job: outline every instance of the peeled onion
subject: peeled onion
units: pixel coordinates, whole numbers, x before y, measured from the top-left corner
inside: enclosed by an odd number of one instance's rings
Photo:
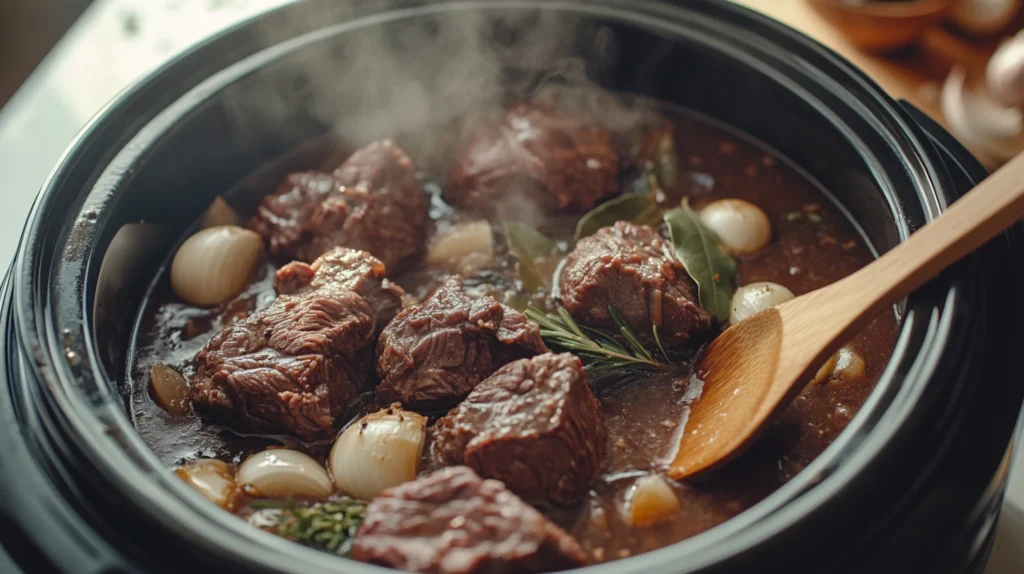
[[[702,223],[717,236],[723,248],[734,254],[744,254],[756,252],[766,246],[771,240],[771,223],[764,211],[752,203],[738,199],[722,199],[710,203],[701,210],[700,215]]]
[[[416,478],[425,440],[426,417],[402,409],[396,404],[391,407],[366,416],[348,427],[337,440],[330,454],[329,463],[335,484],[343,493],[362,500],[371,500],[384,490]]]
[[[986,68],[986,81],[989,94],[998,102],[1007,106],[1017,106],[1024,105],[1024,31],[1015,37],[1002,43],[997,49],[989,61]]]
[[[865,364],[862,358],[855,352],[849,348],[844,346],[834,354],[820,367],[812,381],[815,384],[821,384],[830,377],[834,376],[838,376],[845,380],[853,380],[858,378],[864,374],[865,368]]]
[[[431,265],[436,265],[454,263],[469,255],[480,255],[490,258],[493,254],[493,236],[490,224],[485,220],[480,220],[456,224],[449,230],[433,237],[426,256],[426,262]]]
[[[240,465],[236,478],[238,483],[247,487],[247,491],[255,496],[265,498],[284,498],[289,497],[316,500],[326,499],[333,491],[333,484],[325,469],[316,460],[299,451],[287,449],[271,449],[253,455]]]
[[[190,410],[189,388],[186,379],[177,370],[162,364],[154,364],[150,370],[150,386],[152,395],[159,406],[170,414],[177,416],[185,416],[189,414]]]
[[[175,470],[176,474],[190,486],[210,501],[228,510],[233,510],[237,503],[237,493],[234,472],[231,466],[219,460],[213,459],[202,459],[183,465]]]
[[[647,526],[672,519],[679,513],[681,506],[677,497],[664,478],[655,474],[639,478],[631,488],[626,499],[626,522],[632,526]]]
[[[828,360],[819,368],[811,382],[814,384],[821,384],[832,375],[836,366],[839,353],[837,352],[830,356]]]
[[[735,324],[746,318],[765,310],[779,305],[792,299],[796,296],[787,288],[779,284],[771,282],[755,282],[738,288],[733,295],[729,320],[730,324]]]
[[[242,223],[242,218],[224,199],[218,196],[211,204],[204,213],[201,219],[200,226],[204,229],[212,227],[231,225],[232,226],[240,226]]]
[[[170,278],[172,288],[177,296],[188,303],[199,306],[215,306],[230,300],[244,289],[261,256],[263,247],[261,237],[255,232],[235,226],[218,226],[199,231],[184,242],[176,254],[172,264]]]
[[[1022,4],[1021,0],[956,0],[950,12],[950,16],[957,26],[969,33],[981,36],[993,34],[1006,28],[1018,13]]]
[[[834,369],[834,373],[846,380],[854,380],[864,375],[866,367],[864,360],[855,352],[847,347],[842,347],[838,353]]]

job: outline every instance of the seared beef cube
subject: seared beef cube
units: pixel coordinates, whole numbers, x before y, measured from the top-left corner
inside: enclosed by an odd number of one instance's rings
[[[657,325],[660,338],[665,347],[676,347],[704,333],[710,326],[710,317],[697,303],[697,288],[672,252],[671,247],[654,229],[625,222],[617,223],[581,240],[567,258],[560,276],[560,294],[562,303],[575,319],[588,326],[613,332],[619,331],[608,310],[609,305],[615,305],[625,318],[628,325],[647,344],[653,343],[653,326]]]
[[[582,364],[575,355],[548,353],[508,364],[479,384],[464,401],[438,422],[434,430],[433,450],[435,458],[448,465],[466,464],[485,477],[501,480],[514,492],[528,501],[545,501],[564,505],[576,501],[585,494],[602,461],[605,434],[599,403],[588,386]]]
[[[335,418],[347,410],[353,400],[369,386],[372,370],[374,336],[379,317],[395,314],[403,291],[383,279],[384,265],[367,253],[338,247],[309,266],[302,264],[282,268],[275,279],[282,292],[271,306],[221,330],[197,356],[190,397],[198,413],[242,431],[290,434],[309,441],[331,437]]]
[[[343,246],[365,250],[379,258],[389,270],[404,260],[422,251],[428,222],[428,198],[416,177],[411,162],[402,150],[389,141],[380,141],[359,149],[332,174],[313,172],[290,174],[275,193],[265,198],[249,226],[266,238],[272,255],[281,255],[311,261],[335,246]]]
[[[301,262],[293,262],[284,266],[276,273],[274,286],[279,295],[298,294],[310,290],[341,291],[352,290],[368,301],[375,312],[377,330],[381,329],[393,319],[401,305],[401,301],[404,291],[385,277],[386,268],[381,261],[367,252],[348,248],[335,248],[317,259],[312,265]]]
[[[405,571],[438,574],[467,574],[536,573],[566,570],[584,565],[587,558],[575,539],[513,494],[499,481],[482,479],[466,466],[443,469],[423,478],[385,491],[367,506],[365,518],[353,543],[353,557],[357,560]]]
[[[428,410],[449,408],[467,395],[478,383],[504,364],[517,359],[549,351],[540,337],[538,325],[528,322],[522,314],[490,297],[471,298],[465,294],[459,277],[450,277],[426,301],[402,310],[382,333],[377,346],[377,372],[382,380],[376,391],[379,403],[401,402],[406,408]]]
[[[524,200],[535,203],[544,211],[582,211],[593,207],[599,200],[618,191],[619,159],[608,131],[586,119],[565,114],[545,104],[518,104],[507,111],[501,120],[483,127],[473,139],[452,174],[452,185],[445,190],[445,199],[451,203],[479,211],[506,215],[523,209]]]

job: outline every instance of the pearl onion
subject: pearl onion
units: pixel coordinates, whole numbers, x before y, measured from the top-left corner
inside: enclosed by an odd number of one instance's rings
[[[729,322],[733,324],[762,311],[779,305],[796,297],[790,290],[783,286],[772,282],[756,282],[738,288],[732,298]]]
[[[722,247],[734,254],[745,254],[755,252],[766,246],[771,240],[771,224],[765,212],[752,203],[738,199],[722,199],[709,204],[701,210],[700,217],[704,225],[717,235]]]

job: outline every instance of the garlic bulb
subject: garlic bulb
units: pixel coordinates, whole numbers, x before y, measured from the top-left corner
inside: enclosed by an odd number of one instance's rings
[[[1010,24],[1021,8],[1022,0],[956,0],[953,5],[949,14],[958,27],[971,34],[982,36],[991,35],[1004,29]]]
[[[200,225],[203,229],[225,225],[238,226],[242,225],[242,218],[224,199],[218,196],[211,204],[204,213],[201,219]]]
[[[730,324],[735,324],[748,317],[767,309],[781,304],[796,297],[789,289],[779,284],[771,282],[756,282],[738,288],[733,295],[729,320]]]
[[[314,459],[299,451],[287,449],[270,449],[256,454],[250,457],[240,465],[236,478],[238,483],[244,485],[248,493],[261,498],[282,498],[289,497],[316,500],[326,499],[333,491],[333,484],[325,469]]]
[[[765,212],[752,203],[738,199],[722,199],[710,203],[701,210],[700,217],[703,224],[717,236],[723,248],[734,254],[746,254],[755,252],[766,246],[771,240],[771,224]]]
[[[1019,137],[1024,131],[1024,117],[1019,109],[1011,107],[1002,107],[987,98],[972,92],[966,85],[966,73],[961,67],[954,67],[947,78],[942,89],[940,100],[943,113],[951,130],[966,143],[986,151],[1000,159],[1009,159],[1016,154],[1020,146]]]
[[[384,490],[416,478],[425,440],[426,417],[401,409],[397,403],[388,408],[364,417],[347,428],[337,440],[330,453],[329,464],[336,486],[344,493],[361,500],[371,500]]]
[[[490,224],[485,220],[480,220],[455,224],[451,229],[432,238],[426,257],[427,265],[437,265],[455,263],[467,256],[474,255],[482,255],[489,258],[493,255],[493,236]]]
[[[213,459],[201,459],[184,465],[174,470],[176,474],[190,486],[213,503],[232,511],[237,504],[237,493],[234,472],[230,465],[219,460]]]
[[[162,364],[154,364],[150,370],[150,386],[152,395],[159,406],[170,414],[177,416],[187,416],[190,411],[189,386],[183,375],[174,369]]]
[[[199,306],[214,306],[228,301],[243,290],[262,254],[262,238],[253,231],[234,226],[218,226],[199,231],[184,242],[178,250],[172,263],[170,276],[171,286],[177,296],[188,303]]]
[[[681,506],[677,497],[665,479],[655,473],[638,479],[627,494],[626,503],[626,522],[632,526],[647,526],[672,519],[679,513]]]
[[[998,102],[1007,106],[1017,106],[1024,105],[1024,30],[1013,38],[1002,43],[997,49],[989,61],[986,68],[986,81],[989,94]]]

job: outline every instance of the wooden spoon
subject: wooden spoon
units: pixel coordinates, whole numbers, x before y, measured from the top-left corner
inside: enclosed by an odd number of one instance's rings
[[[1024,218],[1024,154],[1020,154],[952,205],[947,211],[869,265],[835,283],[759,313],[728,328],[709,345],[698,362],[696,372],[704,382],[703,394],[692,406],[687,425],[668,474],[677,481],[715,469],[739,454],[791,403],[821,365],[843,344],[882,312],[945,269]]]

